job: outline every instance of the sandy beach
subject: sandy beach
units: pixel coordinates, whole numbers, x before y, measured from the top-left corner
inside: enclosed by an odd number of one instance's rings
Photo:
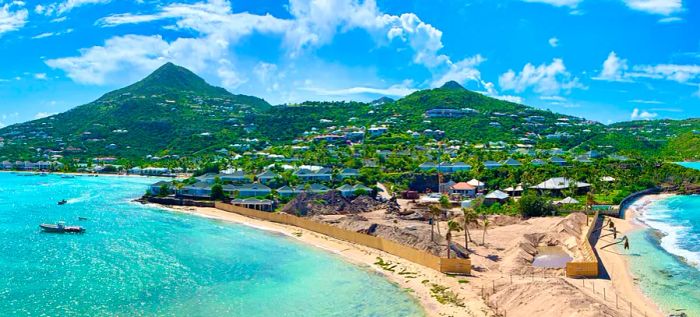
[[[175,206],[166,209],[209,218],[241,224],[264,230],[280,233],[299,241],[335,253],[350,262],[381,274],[402,288],[407,290],[422,306],[428,316],[495,316],[492,311],[479,296],[475,286],[473,277],[449,276],[378,250],[357,245],[296,227],[254,219],[212,208],[179,207]],[[436,299],[434,290],[436,285],[446,287],[462,299],[462,304],[458,305],[451,303],[441,303]],[[379,258],[396,266],[391,270],[387,270],[376,264]]]
[[[604,248],[607,245],[614,242],[612,235],[608,232],[603,232],[600,239],[596,245],[596,249],[608,272],[611,278],[609,283],[615,288],[616,293],[641,311],[647,312],[651,316],[654,312],[659,316],[665,316],[655,303],[645,295],[635,281],[635,278],[629,270],[629,256],[634,253],[634,246],[632,245],[630,250],[621,252],[619,247],[615,245]],[[625,210],[625,219],[609,218],[615,225],[618,230],[618,238],[626,235],[635,230],[640,230],[644,228],[643,224],[635,219],[636,215],[644,211],[645,207],[654,201],[664,199],[673,196],[672,194],[660,194],[656,195],[647,195],[639,198]]]

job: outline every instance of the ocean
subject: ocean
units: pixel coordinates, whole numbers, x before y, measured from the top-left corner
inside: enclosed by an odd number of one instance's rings
[[[635,231],[629,235],[632,254],[630,258],[630,268],[637,279],[644,293],[660,306],[665,313],[673,313],[684,312],[689,316],[700,316],[700,247],[700,196],[673,196],[668,198],[655,201],[648,205],[637,219],[647,225],[648,229]]]
[[[369,269],[353,265],[326,251],[303,244],[285,236],[240,225],[172,212],[131,202],[146,191],[147,185],[158,179],[114,177],[80,177],[65,179],[55,176],[21,176],[0,172],[0,316],[348,316],[424,316],[423,310],[407,292]],[[84,234],[42,234],[38,224],[60,221],[87,228]],[[69,202],[65,205],[56,205],[61,198]]]

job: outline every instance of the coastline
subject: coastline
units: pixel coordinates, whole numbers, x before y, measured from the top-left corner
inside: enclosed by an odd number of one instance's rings
[[[249,226],[256,229],[268,231],[284,235],[289,238],[332,253],[353,264],[368,269],[381,275],[402,289],[407,290],[410,294],[423,309],[427,316],[492,316],[491,310],[472,288],[469,282],[460,284],[460,280],[471,281],[472,277],[452,277],[381,251],[336,239],[297,227],[255,219],[213,208],[198,207],[165,206],[148,204],[164,210]],[[460,307],[453,304],[440,304],[432,292],[433,284],[448,287],[463,299],[464,306]],[[391,270],[384,269],[375,264],[379,258],[396,266]]]
[[[637,283],[637,279],[631,271],[629,256],[634,253],[634,245],[631,246],[631,250],[622,252],[620,246],[610,246],[604,249],[601,247],[614,242],[612,237],[601,233],[601,237],[596,246],[596,249],[610,276],[610,282],[618,294],[623,294],[632,305],[642,311],[651,313],[654,312],[659,316],[666,316],[661,309],[651,298],[646,295],[642,286]],[[655,201],[662,200],[674,196],[674,194],[655,194],[643,196],[637,199],[625,209],[625,218],[621,219],[609,217],[617,229],[619,237],[628,235],[636,231],[649,228],[640,221],[636,219],[640,212],[643,212],[645,207]]]

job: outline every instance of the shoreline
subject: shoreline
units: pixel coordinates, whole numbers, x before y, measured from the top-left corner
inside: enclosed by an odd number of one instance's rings
[[[633,303],[633,305],[641,310],[655,313],[659,316],[665,316],[665,314],[656,302],[646,294],[642,286],[636,282],[637,279],[632,272],[630,265],[629,255],[633,252],[634,245],[630,251],[620,251],[619,246],[611,246],[601,250],[602,245],[614,242],[612,237],[604,237],[602,233],[600,240],[596,245],[596,249],[608,272],[610,277],[610,282],[618,293],[624,294],[627,300]],[[615,225],[618,231],[618,237],[626,236],[633,232],[648,229],[652,229],[636,218],[638,215],[643,212],[646,207],[653,202],[675,196],[675,194],[653,194],[639,197],[630,205],[625,210],[625,218],[623,219],[608,217]]]
[[[459,279],[433,270],[381,251],[336,239],[314,232],[293,226],[275,223],[243,216],[214,208],[202,207],[165,206],[154,204],[146,204],[163,210],[248,226],[255,229],[281,234],[289,238],[309,246],[321,249],[334,254],[349,263],[379,274],[395,285],[409,294],[423,310],[427,316],[492,316],[491,310],[472,288],[469,284],[474,277],[461,277],[469,283],[462,283]],[[448,287],[463,299],[464,308],[453,304],[442,304],[437,301],[432,290],[434,284]],[[383,262],[397,265],[391,270],[385,269],[376,264],[379,257]]]

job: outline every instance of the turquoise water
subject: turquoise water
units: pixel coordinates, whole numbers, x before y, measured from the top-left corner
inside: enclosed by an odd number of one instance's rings
[[[350,264],[325,251],[305,245],[283,236],[243,226],[175,213],[129,202],[142,193],[154,179],[110,177],[63,179],[57,176],[39,177],[24,177],[0,173],[0,312],[0,316],[335,316],[423,316],[422,310],[406,292],[375,273]],[[59,221],[86,226],[87,232],[82,235],[41,233],[38,224]],[[69,203],[61,207],[55,203],[66,198]],[[87,217],[87,221],[79,221],[78,216]]]
[[[685,167],[693,169],[700,170],[700,162],[680,162],[676,163],[678,164]]]
[[[657,201],[647,206],[638,218],[651,228],[634,232],[629,236],[631,249],[633,254],[630,258],[630,267],[634,275],[638,280],[644,292],[666,312],[671,313],[680,308],[690,316],[700,316],[700,258],[700,196],[676,196],[666,199]]]

